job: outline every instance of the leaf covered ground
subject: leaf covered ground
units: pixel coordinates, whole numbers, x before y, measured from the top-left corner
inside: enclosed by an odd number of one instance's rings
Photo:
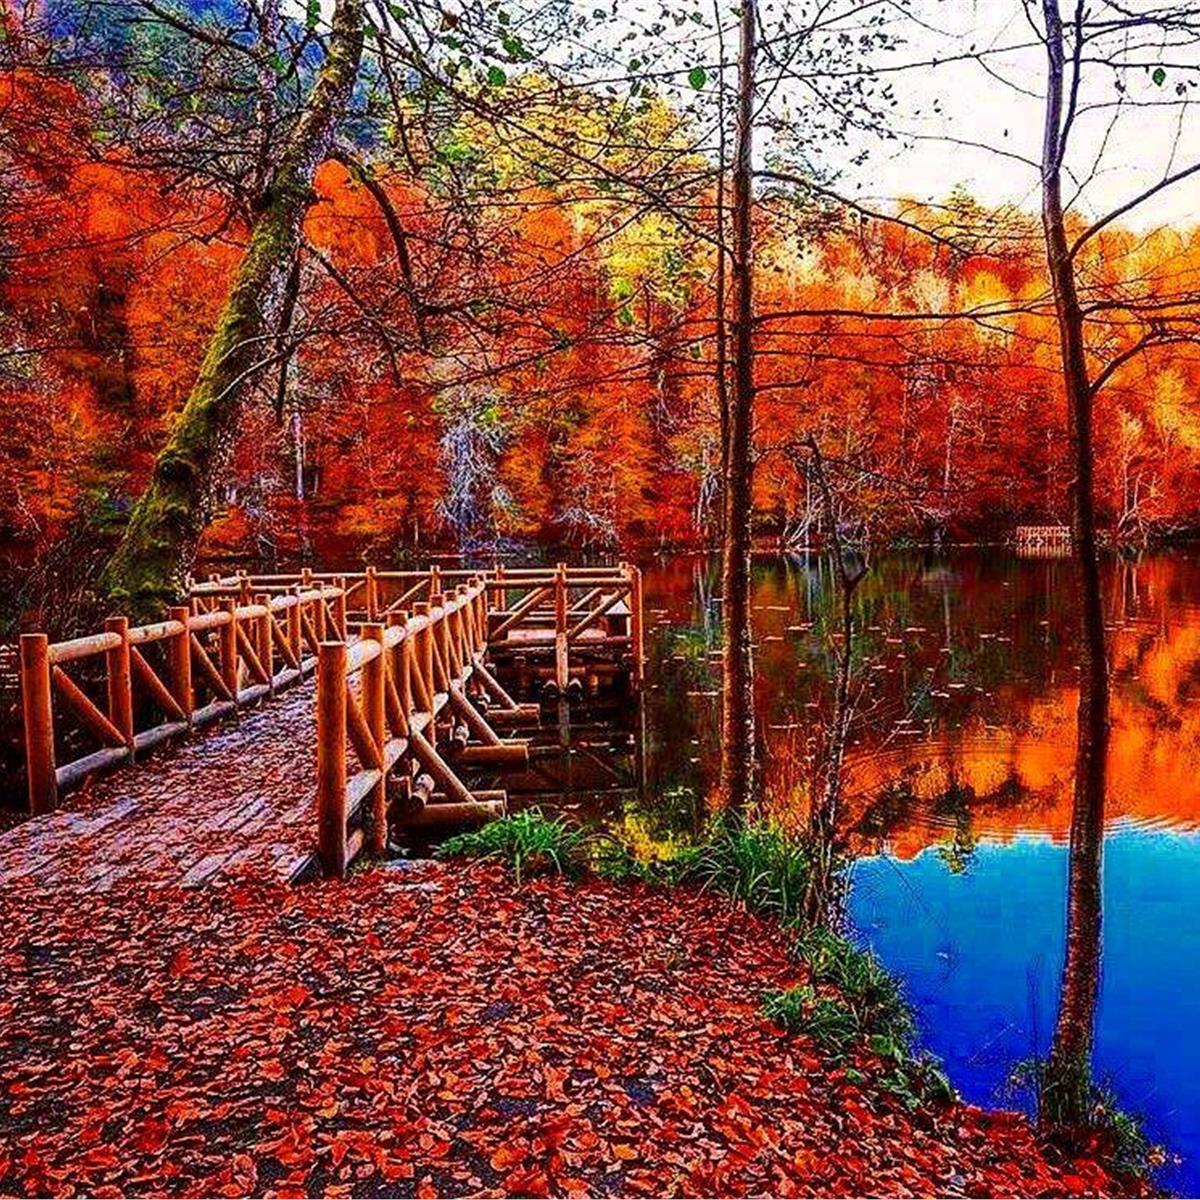
[[[1023,1118],[956,1105],[911,1116],[895,1098],[870,1086],[870,1058],[857,1062],[868,1082],[856,1084],[802,1036],[787,1038],[759,1015],[761,992],[802,980],[774,928],[715,896],[626,885],[534,880],[517,889],[499,868],[428,865],[380,870],[299,888],[240,881],[196,891],[128,886],[97,894],[6,889],[0,903],[0,1194],[398,1195],[919,1194],[1060,1195],[1118,1190],[1097,1163],[1047,1157]]]

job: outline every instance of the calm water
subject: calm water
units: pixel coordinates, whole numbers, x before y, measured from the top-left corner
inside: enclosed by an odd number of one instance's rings
[[[879,562],[858,592],[857,713],[847,775],[847,821],[855,854],[850,917],[887,964],[905,977],[929,1046],[942,1056],[960,1092],[980,1104],[1013,1103],[1001,1090],[1013,1063],[1047,1049],[1057,1006],[1063,943],[1076,706],[1074,586],[1069,562],[1020,559],[998,552],[965,552],[937,558],[892,556]],[[1163,1177],[1169,1187],[1200,1195],[1200,737],[1200,559],[1176,554],[1108,565],[1106,579],[1113,673],[1112,724],[1104,869],[1104,956],[1096,1056],[1097,1073],[1110,1079],[1126,1108],[1144,1113],[1150,1133],[1183,1159]],[[712,563],[684,559],[645,568],[654,668],[647,706],[646,795],[665,799],[625,809],[625,832],[648,848],[687,837],[702,819],[693,796],[712,778],[717,714],[719,604]],[[767,740],[766,794],[773,811],[786,822],[804,820],[811,764],[831,702],[833,580],[827,563],[771,561],[756,567],[758,705]]]

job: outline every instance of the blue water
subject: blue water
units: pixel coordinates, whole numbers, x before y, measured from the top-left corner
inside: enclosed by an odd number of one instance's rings
[[[1013,1064],[1047,1049],[1055,1015],[1064,942],[1067,848],[1044,837],[1025,837],[1010,843],[983,843],[975,850],[965,874],[955,876],[931,849],[908,862],[875,856],[855,863],[851,918],[885,963],[903,976],[920,1020],[924,1044],[941,1057],[963,1098],[982,1104],[1014,1104],[1002,1091]],[[1200,834],[1125,826],[1109,830],[1104,849],[1104,957],[1094,1062],[1097,1075],[1110,1081],[1126,1110],[1143,1114],[1148,1133],[1181,1160],[1164,1169],[1160,1182],[1175,1191],[1200,1196]]]

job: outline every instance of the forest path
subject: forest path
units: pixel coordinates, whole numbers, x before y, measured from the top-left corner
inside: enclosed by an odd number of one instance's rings
[[[310,679],[270,701],[150,756],[145,766],[103,776],[69,798],[69,808],[29,820],[0,836],[0,888],[25,885],[76,891],[101,891],[124,881],[195,887],[235,874],[252,874],[262,880],[291,881],[309,865],[316,848],[314,681]]]

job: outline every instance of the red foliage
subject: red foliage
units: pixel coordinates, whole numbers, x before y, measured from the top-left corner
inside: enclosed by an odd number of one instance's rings
[[[4,895],[0,955],[0,1192],[7,1194],[347,1195],[352,1194],[967,1194],[1042,1195],[1111,1193],[1116,1185],[1095,1163],[1056,1161],[1041,1150],[1024,1118],[957,1105],[912,1115],[885,1092],[853,1082],[803,1038],[785,1039],[756,1012],[761,989],[796,982],[796,970],[774,930],[713,896],[542,880],[516,891],[498,871],[429,867],[379,870],[350,880],[290,889],[246,882],[194,892],[146,888],[69,896],[60,891]]]

